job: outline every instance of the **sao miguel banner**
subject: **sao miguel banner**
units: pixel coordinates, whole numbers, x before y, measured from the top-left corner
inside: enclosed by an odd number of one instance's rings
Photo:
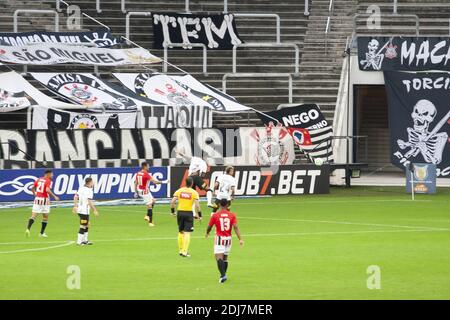
[[[395,72],[384,72],[388,99],[391,154],[391,162],[399,168],[409,168],[411,163],[427,163],[437,165],[437,177],[450,177],[450,73],[417,73]]]

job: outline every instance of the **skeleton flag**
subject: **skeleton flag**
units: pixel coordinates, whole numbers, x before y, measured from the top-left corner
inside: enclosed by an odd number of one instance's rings
[[[279,121],[278,125],[282,125],[287,128],[297,146],[309,156],[311,160],[321,158],[328,161],[332,161],[332,148],[331,139],[333,135],[331,126],[323,115],[318,105],[314,104],[305,104],[281,109],[264,114],[258,113],[263,123],[268,127],[277,125],[276,120]]]
[[[360,71],[403,71],[450,70],[450,38],[446,37],[358,37],[358,58]]]
[[[450,73],[417,73],[395,72],[384,72],[388,98],[391,153],[391,162],[401,168],[408,168],[411,163],[428,163],[437,165],[437,177],[450,177],[450,142],[449,138],[450,130]]]

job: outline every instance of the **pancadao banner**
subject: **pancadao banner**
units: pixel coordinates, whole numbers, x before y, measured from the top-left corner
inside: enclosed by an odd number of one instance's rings
[[[108,113],[78,112],[73,112],[41,106],[34,106],[32,109],[32,116],[31,129],[72,129],[70,130],[79,129],[132,129],[136,128],[136,121],[137,113],[135,112]]]
[[[41,92],[32,85],[24,78],[19,74],[13,71],[9,72],[3,73],[0,74],[0,112],[7,112],[19,110],[34,105],[43,105],[55,107],[63,107],[68,108],[73,107],[73,105],[61,102],[46,95]]]
[[[360,70],[365,71],[416,71],[439,70],[450,71],[450,38],[446,37],[358,37],[358,57]]]
[[[320,158],[332,161],[332,146],[331,141],[333,134],[332,127],[325,118],[317,104],[304,104],[285,108],[263,114],[257,113],[264,124],[269,127],[280,125],[286,128],[292,136],[294,141],[300,149],[304,151],[311,159]]]
[[[391,153],[391,163],[402,169],[409,168],[411,163],[427,163],[437,165],[437,176],[450,178],[450,73],[418,73],[396,72],[384,72],[388,100]]]
[[[94,199],[124,199],[128,198],[133,199],[134,192],[133,185],[136,173],[140,170],[139,167],[121,167],[117,168],[73,169],[54,169],[54,176],[52,182],[52,191],[62,200],[72,200],[79,187],[83,185],[85,178],[92,177],[94,184]],[[43,176],[45,169],[28,169],[26,170],[2,170],[0,177],[0,202],[25,201],[32,201],[34,198],[30,189],[36,179]],[[155,185],[153,183],[150,187],[150,191],[155,198],[165,198],[170,196],[170,187],[166,184]],[[169,169],[167,167],[150,167],[150,173],[159,180],[168,180]]]
[[[273,168],[256,166],[239,166],[235,167],[235,176],[237,183],[235,195],[240,196],[288,195],[319,194],[325,194],[329,193],[329,185],[330,167],[327,165],[320,166],[310,165],[289,165],[287,166],[278,166]],[[175,167],[170,170],[171,192],[172,195],[178,188],[185,185],[185,180],[188,176],[188,167]],[[223,174],[225,167],[211,167],[206,179],[205,179],[211,189],[213,189],[215,181],[219,175]],[[200,195],[205,195],[204,191],[198,190]]]
[[[232,49],[234,45],[242,43],[237,30],[235,20],[233,14],[218,14],[200,13],[194,14],[186,13],[164,12],[153,12],[152,14],[154,41],[154,49],[162,49],[165,44],[176,43],[184,43],[190,50],[189,44],[198,43],[204,44],[209,49]]]
[[[175,152],[179,151],[188,156],[206,156],[210,165],[284,165],[293,164],[295,157],[294,145],[291,137],[277,128],[268,133],[265,127],[258,128],[198,129],[160,129],[84,130],[0,130],[0,168],[29,168],[45,166],[56,168],[79,167],[77,168],[138,165],[144,160],[155,166],[168,165],[172,166],[188,164]]]
[[[251,109],[239,103],[232,97],[223,93],[218,90],[203,84],[190,75],[178,76],[170,76],[158,73],[114,73],[113,75],[126,87],[138,95],[149,99],[163,105],[182,106],[205,106],[209,107],[216,112],[245,112]]]
[[[72,63],[90,65],[106,66],[133,65],[152,64],[161,62],[161,59],[149,53],[149,51],[142,48],[114,49],[82,46],[54,43],[40,43],[36,44],[30,44],[22,46],[0,46],[0,61],[7,63],[31,65],[48,65],[68,63]]]
[[[0,45],[5,46],[23,46],[38,43],[56,43],[86,45],[98,47],[110,47],[122,43],[122,40],[113,36],[111,32],[107,30],[100,30],[92,32],[52,32],[38,31],[15,33],[0,33]]]

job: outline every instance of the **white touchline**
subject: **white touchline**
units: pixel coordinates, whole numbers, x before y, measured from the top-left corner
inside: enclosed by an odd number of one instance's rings
[[[287,236],[285,237],[314,235],[355,234],[384,233],[398,233],[421,232],[429,232],[448,231],[446,230],[436,230],[414,229],[406,230],[403,229],[399,230],[371,230],[349,231],[333,231],[296,233],[275,233],[245,234],[244,237],[280,237]],[[2,252],[0,254],[47,250],[70,245],[75,243],[75,241],[55,241],[51,242],[34,242],[33,244],[63,243],[59,245],[50,247],[31,249],[26,249]],[[178,239],[175,237],[149,237],[145,238],[132,238],[110,239],[100,239],[94,241],[96,242],[111,242],[134,241],[170,240],[172,241]],[[21,245],[28,244],[31,242],[11,242],[7,243],[0,243],[0,245]],[[204,236],[194,236],[193,239],[204,239]]]
[[[0,250],[0,254],[20,253],[27,252],[39,251],[43,251],[53,249],[67,246],[71,245],[75,243],[75,241],[67,241],[62,244],[48,247],[37,248],[29,249],[24,249],[8,251],[5,251],[1,252]],[[44,244],[46,242],[41,242],[41,244]],[[20,244],[22,243],[18,243],[16,244]]]

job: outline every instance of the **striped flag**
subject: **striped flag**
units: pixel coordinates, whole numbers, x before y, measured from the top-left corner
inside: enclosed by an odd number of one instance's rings
[[[259,115],[264,124],[268,126],[277,125],[276,121],[287,128],[297,146],[309,157],[312,162],[316,159],[320,158],[327,162],[333,162],[332,151],[332,139],[333,135],[332,128],[321,112],[319,106],[315,104],[304,104],[278,110]]]

